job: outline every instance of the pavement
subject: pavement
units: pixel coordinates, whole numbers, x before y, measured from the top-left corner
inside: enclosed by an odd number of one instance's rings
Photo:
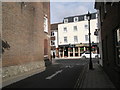
[[[115,90],[115,87],[107,75],[104,71],[102,67],[97,63],[93,63],[93,67],[94,69],[93,70],[89,70],[88,65],[86,67],[83,72],[82,76],[80,76],[80,77],[79,80],[80,78],[79,85],[77,87],[79,86],[79,88],[114,88]]]

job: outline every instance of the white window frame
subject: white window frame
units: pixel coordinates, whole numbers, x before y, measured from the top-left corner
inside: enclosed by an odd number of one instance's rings
[[[64,19],[64,23],[68,23],[68,19]]]
[[[73,30],[76,31],[78,30],[77,26],[74,26],[73,25]],[[76,29],[74,28],[76,27]]]
[[[74,17],[74,22],[78,22],[78,17]]]
[[[74,36],[74,42],[78,42],[78,36]]]
[[[89,41],[89,36],[87,35],[85,35],[85,41]]]
[[[63,30],[65,32],[67,32],[67,27],[64,27]],[[66,29],[65,30],[65,28],[66,28]]]
[[[115,45],[116,57],[116,61],[118,66],[120,66],[120,28],[118,28],[115,32],[115,36],[116,40]]]
[[[67,43],[68,42],[67,37],[66,35],[64,38],[64,43]]]
[[[51,35],[51,36],[55,36],[55,34],[52,30]]]
[[[55,41],[53,40],[51,40],[51,46],[54,46],[55,45]]]
[[[86,24],[84,25],[85,29],[88,29],[88,25]],[[87,26],[87,27],[86,28],[86,26]]]
[[[84,17],[84,20],[87,20],[86,14]]]
[[[48,34],[48,19],[45,15],[44,17],[44,32],[47,32]]]

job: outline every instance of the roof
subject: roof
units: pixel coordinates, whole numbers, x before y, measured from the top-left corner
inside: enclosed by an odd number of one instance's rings
[[[66,17],[63,19],[68,19],[68,24],[70,22],[74,22],[74,17],[78,17],[78,21],[84,21],[85,20],[84,17],[88,14],[82,14],[84,15],[79,15]],[[97,12],[93,13],[91,13],[91,19],[96,19],[96,16]],[[63,20],[63,22],[64,22],[64,21]]]
[[[58,30],[58,24],[62,24],[60,23],[53,23],[55,24],[51,24],[51,30]]]

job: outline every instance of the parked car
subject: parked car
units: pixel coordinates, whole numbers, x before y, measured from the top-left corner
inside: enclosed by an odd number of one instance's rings
[[[90,53],[89,52],[85,52],[80,56],[83,58],[90,58]],[[100,58],[100,54],[95,53],[91,53],[91,58]]]

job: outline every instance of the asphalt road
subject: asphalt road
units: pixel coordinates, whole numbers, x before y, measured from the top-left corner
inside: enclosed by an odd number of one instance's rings
[[[20,81],[5,87],[2,89],[7,88],[74,88],[75,85],[78,79],[78,78],[82,71],[85,65],[88,64],[89,60],[90,59],[60,59],[62,60],[58,59],[53,61],[55,62],[50,66],[46,68],[46,70],[38,74],[32,76]],[[96,60],[93,61],[96,62]]]

